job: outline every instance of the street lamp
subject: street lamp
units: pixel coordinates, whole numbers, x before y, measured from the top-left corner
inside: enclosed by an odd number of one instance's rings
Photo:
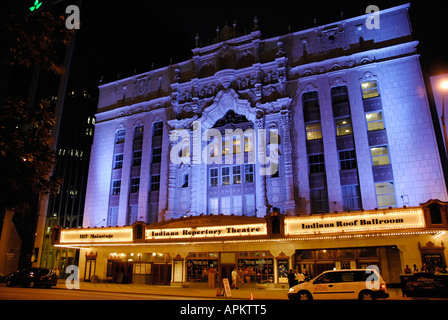
[[[445,148],[446,149],[448,141],[447,136],[445,118],[445,92],[447,91],[448,87],[448,80],[446,80],[442,82],[441,86],[443,90],[442,95],[442,114],[441,118],[443,131],[444,136]]]

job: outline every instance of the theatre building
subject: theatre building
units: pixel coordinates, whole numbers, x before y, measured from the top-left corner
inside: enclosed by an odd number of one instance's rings
[[[436,137],[417,51],[418,42],[413,39],[407,4],[380,11],[381,30],[367,24],[365,15],[264,40],[255,19],[253,32],[241,35],[235,24],[218,30],[213,44],[192,49],[192,59],[101,85],[91,156],[83,222],[77,229],[53,228],[54,246],[79,248],[81,277],[87,281],[98,278],[103,281],[163,284],[218,282],[237,265],[244,281],[281,285],[286,282],[285,271],[291,268],[306,269],[311,276],[328,269],[361,268],[376,264],[388,283],[397,283],[405,265],[445,265],[446,213],[447,191]]]

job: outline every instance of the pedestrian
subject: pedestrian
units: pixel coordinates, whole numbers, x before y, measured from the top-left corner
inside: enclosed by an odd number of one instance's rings
[[[295,284],[295,275],[292,270],[293,269],[290,269],[288,275],[288,280],[289,286],[290,288],[294,286]]]
[[[231,274],[232,280],[232,288],[237,289],[238,289],[238,272],[236,267],[235,267]]]
[[[416,264],[413,265],[412,274],[418,273],[419,271],[416,265]]]
[[[54,268],[54,273],[55,273],[58,279],[59,279],[59,273],[60,275],[59,270],[57,266]]]
[[[404,273],[407,274],[411,274],[412,272],[412,271],[407,264],[404,270]]]
[[[299,272],[296,278],[297,283],[299,284],[305,282],[305,275],[301,272]]]

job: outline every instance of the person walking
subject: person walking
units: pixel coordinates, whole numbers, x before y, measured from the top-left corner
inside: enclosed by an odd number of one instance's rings
[[[232,280],[232,288],[237,289],[238,289],[238,272],[236,267],[235,267],[231,274]]]
[[[295,274],[294,274],[292,269],[290,269],[288,275],[288,280],[289,286],[290,288],[294,286],[295,284]]]

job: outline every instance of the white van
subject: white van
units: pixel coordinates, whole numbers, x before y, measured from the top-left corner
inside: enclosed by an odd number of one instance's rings
[[[336,270],[326,271],[310,281],[301,283],[289,289],[288,298],[292,300],[310,300],[314,299],[319,300],[353,299],[368,300],[374,300],[377,298],[388,298],[389,295],[386,290],[386,284],[378,272],[373,269],[349,269],[347,270]]]

